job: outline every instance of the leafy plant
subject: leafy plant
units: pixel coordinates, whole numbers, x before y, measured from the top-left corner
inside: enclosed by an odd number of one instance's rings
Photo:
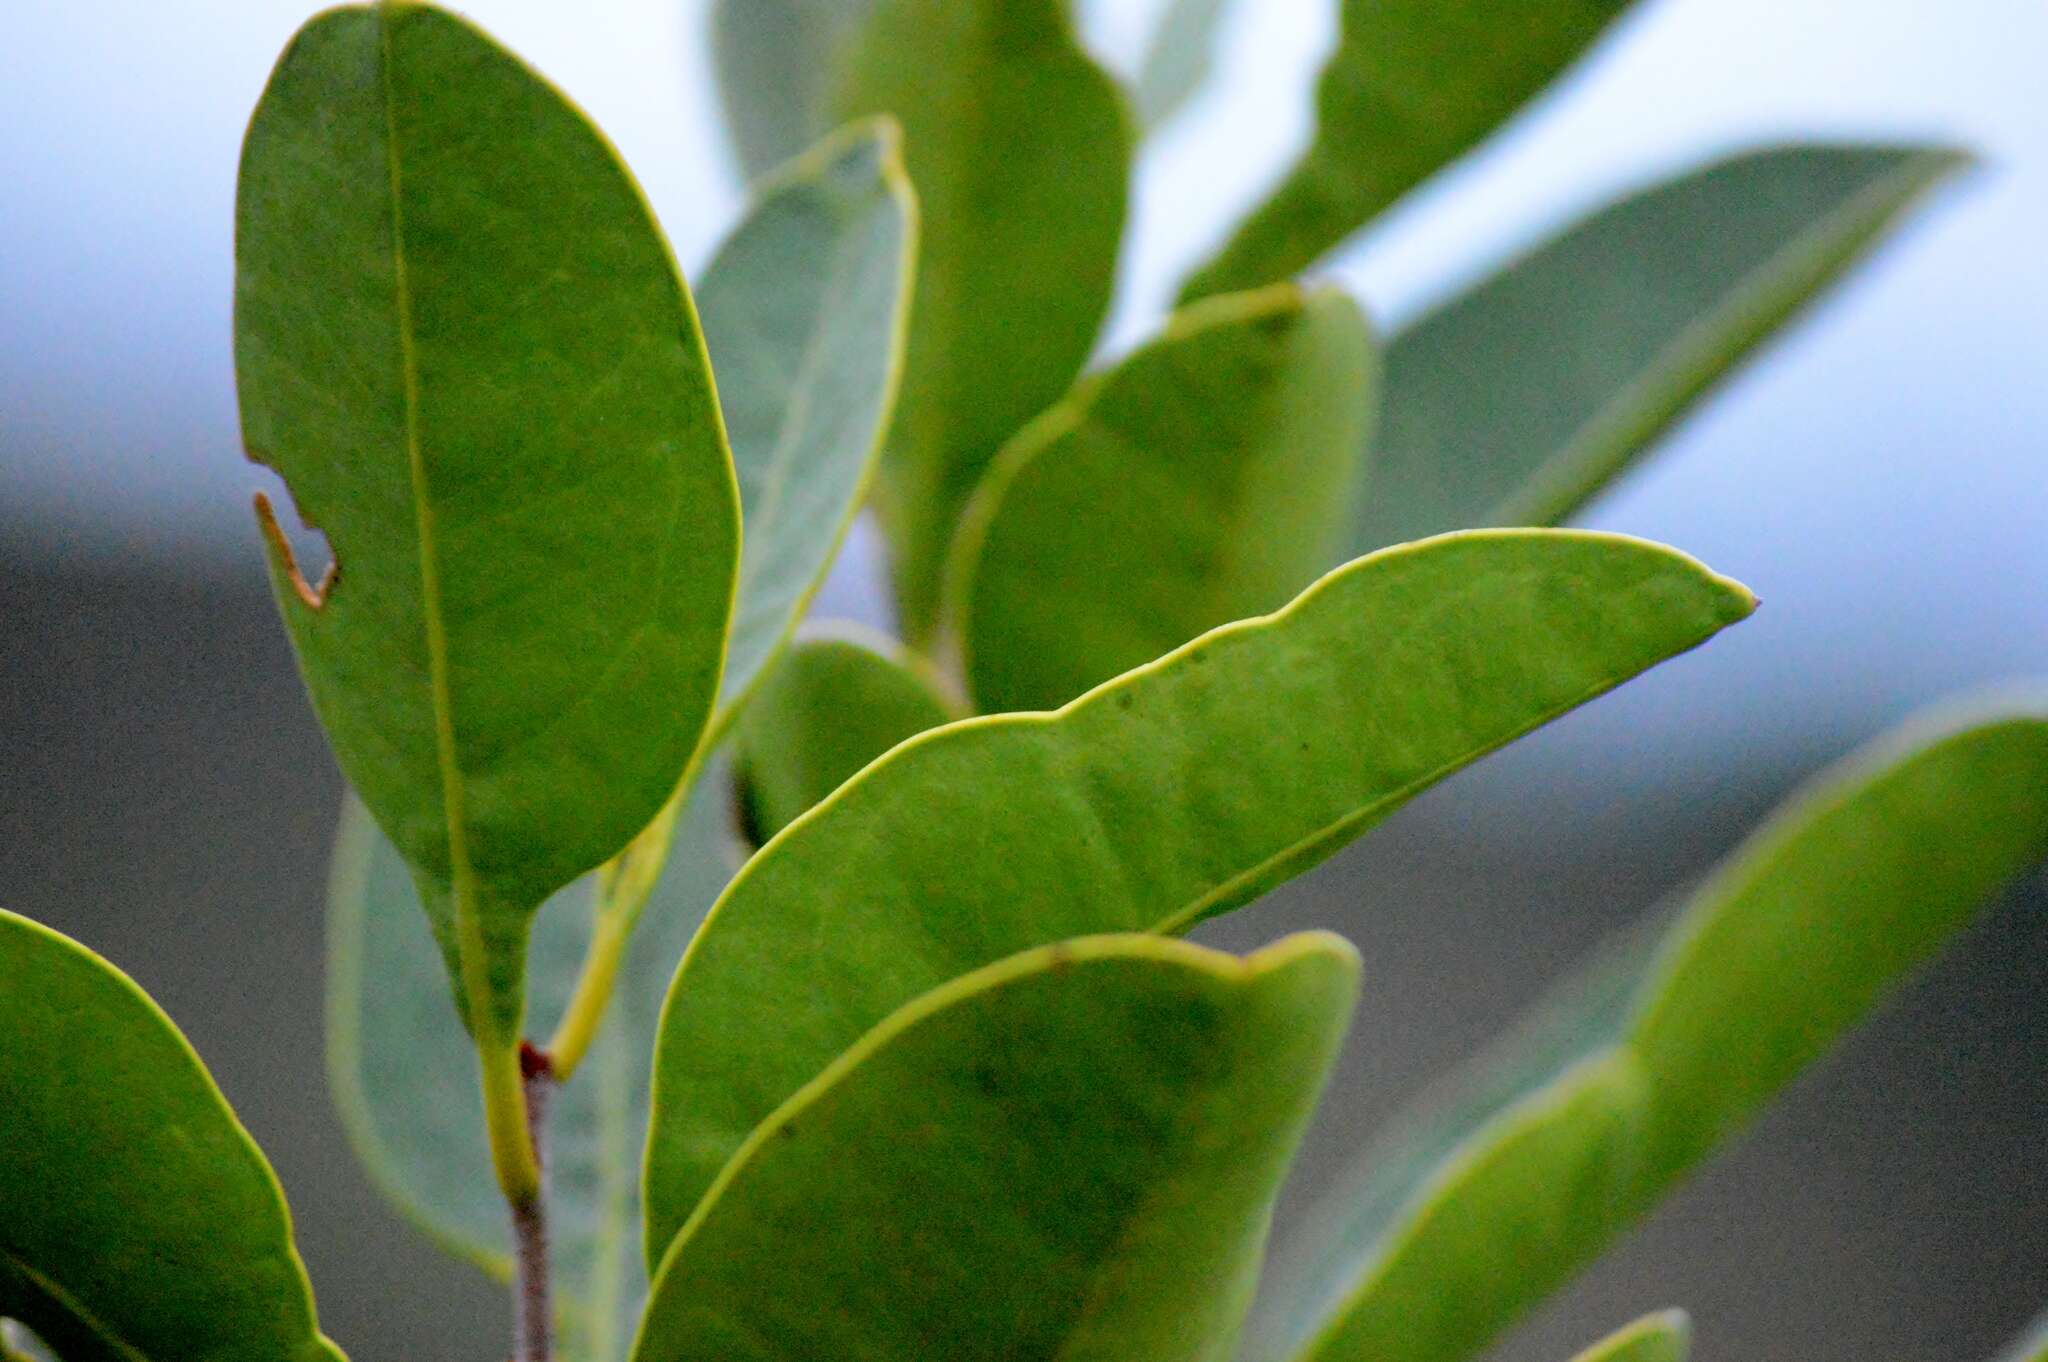
[[[1060,0],[727,0],[713,14],[722,90],[754,204],[690,289],[616,154],[563,96],[466,22],[429,5],[387,0],[314,17],[282,57],[248,129],[237,214],[236,354],[245,435],[334,555],[316,585],[259,496],[278,604],[350,787],[332,878],[330,1071],[349,1130],[382,1189],[443,1244],[514,1284],[519,1359],[1215,1358],[1288,1359],[1459,1362],[1610,1243],[2048,847],[2048,708],[2010,701],[1923,721],[1813,784],[1679,906],[1624,936],[1499,1046],[1381,1137],[1268,1273],[1264,1247],[1278,1187],[1324,1082],[1358,985],[1351,947],[1311,932],[1237,959],[1176,938],[1310,868],[1450,773],[1746,617],[1750,593],[1670,548],[1556,528],[1961,159],[1934,148],[1783,147],[1738,156],[1608,207],[1382,344],[1352,299],[1290,278],[1511,116],[1628,6],[1347,2],[1307,155],[1188,286],[1155,340],[1082,376],[1112,285],[1136,124],[1117,83],[1078,46]],[[172,1025],[113,967],[45,928],[0,912],[0,1350],[84,1359],[339,1357],[319,1332],[275,1180]],[[858,507],[871,500],[886,533],[905,642],[798,626]],[[1177,0],[1136,81],[1146,127],[1170,117],[1201,83],[1222,3]],[[1636,1322],[1582,1358],[1682,1360],[1683,1316]]]

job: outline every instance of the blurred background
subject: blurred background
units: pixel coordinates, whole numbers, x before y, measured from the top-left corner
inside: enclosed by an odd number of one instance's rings
[[[1314,1193],[1386,1115],[1496,1030],[1605,933],[1697,875],[1796,779],[1935,697],[2048,673],[2048,338],[2048,94],[2039,78],[2048,11],[2036,1],[1649,0],[1575,75],[1489,147],[1428,187],[1327,267],[1395,325],[1552,227],[1623,190],[1713,154],[1787,136],[1918,138],[1964,144],[1985,161],[1716,396],[1585,521],[1673,542],[1757,588],[1765,607],[1752,622],[1455,779],[1320,871],[1208,935],[1242,948],[1309,921],[1339,927],[1365,951],[1368,999],[1288,1205]],[[239,134],[273,59],[310,7],[301,0],[10,0],[0,92],[0,902],[81,938],[135,976],[180,1021],[281,1173],[330,1332],[358,1359],[497,1356],[504,1308],[498,1289],[413,1236],[364,1181],[328,1102],[321,1067],[322,880],[340,789],[269,602],[247,498],[267,477],[240,458],[229,355],[232,199]],[[1643,1309],[1681,1303],[1695,1312],[1702,1356],[1812,1362],[1988,1357],[2048,1296],[2048,884],[2037,875],[1606,1262],[1501,1347],[1502,1358],[1557,1359]],[[567,89],[612,135],[645,184],[687,270],[702,261],[740,207],[711,100],[701,0],[472,0],[463,8]],[[1112,351],[1151,329],[1172,281],[1231,224],[1306,136],[1309,85],[1333,34],[1328,0],[1241,0],[1208,93],[1146,151]],[[1148,0],[1094,0],[1089,37],[1112,65],[1129,66],[1156,6]],[[820,608],[878,618],[871,538],[858,533]]]

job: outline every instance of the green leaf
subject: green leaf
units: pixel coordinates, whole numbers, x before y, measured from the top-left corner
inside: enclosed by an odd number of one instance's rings
[[[898,742],[961,716],[916,669],[916,663],[886,639],[850,633],[804,636],[784,654],[741,719],[734,741],[743,818],[751,840],[760,845]]]
[[[877,504],[892,550],[896,595],[904,637],[921,645],[935,629],[945,559],[959,516],[988,463],[1013,433],[1060,397],[1084,364],[1111,297],[1126,201],[1132,134],[1119,90],[1077,45],[1063,0],[878,0],[847,58],[832,106],[838,116],[891,112],[904,124],[907,165],[923,206],[925,223],[904,390],[881,468]]]
[[[837,125],[830,108],[833,82],[846,48],[876,5],[876,0],[711,0],[709,24],[714,73],[726,131],[743,177],[752,181],[794,157]]]
[[[1386,408],[1351,549],[1355,553],[1433,533],[1481,525],[1554,523],[1570,516],[1617,476],[1700,397],[1881,240],[1929,189],[1967,163],[1959,154],[1932,148],[1803,145],[1749,152],[1666,181],[1603,208],[1401,332],[1387,348]]]
[[[906,163],[922,203],[924,224],[907,359],[907,379],[883,460],[877,503],[893,549],[897,600],[906,636],[921,644],[936,627],[943,570],[955,523],[982,472],[1005,439],[1058,398],[1085,361],[1111,298],[1134,138],[1119,90],[1079,46],[1062,0],[723,0],[712,14],[715,63],[723,102],[742,164],[751,175],[842,121],[877,113],[893,115],[904,127]]]
[[[0,1315],[24,1323],[69,1362],[188,1362],[340,1362],[342,1354],[317,1329],[310,1286],[292,1238],[289,1216],[276,1177],[181,1033],[133,981],[78,943],[25,918],[0,910],[0,1156]]]
[[[958,517],[990,459],[1016,430],[1060,397],[1086,359],[1110,300],[1125,210],[1133,135],[1121,92],[1077,43],[1065,0],[720,0],[712,19],[719,86],[742,163],[751,174],[852,117],[887,113],[902,123],[907,167],[922,204],[923,232],[903,391],[882,463],[877,505],[892,548],[897,601],[905,636],[921,646],[935,630],[946,555]]]
[[[1175,932],[1245,903],[1324,858],[1437,779],[1747,615],[1754,602],[1745,590],[1667,549],[1622,537],[1556,530],[1463,534],[1390,551],[1338,569],[1279,613],[1218,630],[1056,712],[969,719],[911,740],[865,770],[753,858],[714,908],[673,984],[657,1047],[657,1094],[646,1179],[649,1258],[658,1257],[731,1154],[758,1123],[870,1027],[918,994],[1008,954],[1068,937],[1123,930]]]
[[[1230,0],[1167,0],[1164,13],[1158,18],[1136,79],[1135,96],[1140,126],[1151,131],[1176,116],[1207,81],[1211,73],[1219,31],[1228,12]]]
[[[1641,1318],[1578,1354],[1573,1362],[1685,1362],[1689,1356],[1691,1328],[1689,1319],[1683,1311],[1669,1310]]]
[[[1249,1357],[1327,1362],[1454,1362],[1470,1356],[1592,1258],[1964,924],[2004,885],[2048,851],[2048,713],[2030,707],[1912,730],[1855,759],[1788,804],[1692,896],[1677,924],[1655,938],[1637,931],[1484,1062],[1366,1151],[1349,1186],[1324,1204],[1270,1276],[1253,1325]]]
[[[1010,445],[988,475],[956,543],[954,590],[965,670],[976,704],[984,711],[1048,709],[1215,626],[1276,608],[1327,568],[1350,519],[1350,496],[1374,401],[1374,356],[1367,324],[1356,304],[1339,290],[1283,286],[1206,301],[1174,316],[1160,337],[1105,373],[1093,375]]]
[[[317,591],[304,583],[266,510],[274,582],[308,687],[347,776],[416,872],[478,1043],[502,1060],[520,1030],[525,942],[533,912],[550,893],[618,851],[669,799],[716,699],[738,557],[737,496],[705,354],[688,294],[644,200],[604,138],[557,92],[467,23],[425,5],[393,3],[329,10],[302,29],[279,62],[246,135],[238,192],[235,350],[246,445],[289,482],[303,517],[326,532],[337,568]]]
[[[745,528],[738,591],[723,685],[721,713],[734,713],[788,637],[830,566],[869,482],[893,406],[901,367],[915,251],[916,205],[900,161],[899,136],[892,122],[878,118],[838,132],[761,186],[749,215],[713,257],[697,292],[737,471]]]
[[[328,1053],[330,1085],[351,1141],[376,1185],[399,1210],[446,1249],[504,1280],[511,1274],[505,1207],[493,1182],[483,1120],[474,1091],[476,1060],[465,1044],[433,956],[426,922],[402,859],[355,800],[348,801],[337,843],[329,903]],[[669,859],[634,939],[603,1027],[584,1066],[551,1097],[547,1162],[554,1285],[563,1326],[557,1353],[567,1362],[614,1362],[623,1355],[647,1285],[639,1251],[638,1157],[647,1123],[648,1085],[657,1015],[667,984],[693,931],[738,864],[723,761],[714,761],[683,811]],[[582,882],[557,895],[536,918],[531,957],[534,1020],[550,1027],[568,1000],[592,928],[588,884]]]
[[[633,1355],[637,1362],[708,1358],[746,1362],[958,1356],[1190,1362],[1226,1357],[1259,1265],[1273,1198],[1343,1032],[1356,993],[1357,957],[1343,941],[1319,934],[1292,938],[1243,961],[1157,937],[1096,937],[1023,953],[932,991],[895,1013],[773,1113],[745,1143],[666,1255]]]
[[[1182,299],[1243,290],[1296,275],[1442,167],[1475,147],[1566,69],[1629,7],[1629,0],[1342,0],[1338,42],[1320,78],[1315,101],[1317,124],[1308,149],[1210,262],[1185,282]]]

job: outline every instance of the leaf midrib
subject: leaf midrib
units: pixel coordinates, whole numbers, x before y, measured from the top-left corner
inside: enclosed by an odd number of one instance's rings
[[[153,1355],[143,1352],[102,1320],[60,1284],[36,1268],[9,1248],[0,1247],[0,1258],[16,1273],[51,1300],[56,1306],[122,1357],[135,1362],[157,1362]]]
[[[448,851],[450,895],[463,986],[472,1027],[485,1030],[489,1014],[489,990],[481,925],[477,918],[474,874],[467,845],[463,793],[450,697],[448,651],[433,515],[420,436],[418,360],[404,236],[403,179],[400,158],[392,10],[382,6],[378,17],[386,132],[386,155],[392,219],[391,255],[404,413],[407,463],[414,507],[422,624],[428,658],[428,678]]]
[[[1778,320],[1788,320],[1831,283],[1828,261],[1839,260],[1843,271],[1851,267],[1887,221],[1901,217],[1938,182],[1938,156],[1923,152],[1911,155],[1807,225],[1748,271],[1709,309],[1686,324],[1657,349],[1650,363],[1577,425],[1560,448],[1484,515],[1488,524],[1554,524],[1573,514],[1618,474],[1639,448],[1676,417],[1655,422],[1645,436],[1631,436],[1642,421],[1640,414],[1661,394],[1694,386],[1701,378],[1711,387],[1726,338],[1745,334],[1747,322],[1760,321],[1748,346],[1737,340],[1736,365],[1745,357],[1739,352],[1769,338]],[[1799,288],[1811,271],[1823,274],[1814,287]],[[1590,459],[1585,478],[1572,473]]]

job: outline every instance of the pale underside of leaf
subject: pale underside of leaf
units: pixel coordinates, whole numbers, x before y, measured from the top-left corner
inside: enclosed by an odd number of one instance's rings
[[[1211,260],[1186,280],[1182,300],[1252,288],[1296,276],[1444,166],[1478,145],[1576,61],[1631,5],[1626,0],[1342,0],[1338,41],[1316,87],[1316,127],[1307,150]]]
[[[1637,1320],[1578,1354],[1572,1362],[1686,1362],[1690,1352],[1691,1324],[1685,1313],[1679,1310],[1667,1310]]]
[[[1169,0],[1154,28],[1135,79],[1134,95],[1141,126],[1149,131],[1159,128],[1179,114],[1201,90],[1211,75],[1219,36],[1232,0]]]
[[[1254,1316],[1250,1357],[1328,1362],[1461,1362],[1590,1260],[1721,1142],[1739,1132],[1770,1097],[2048,848],[2048,721],[2032,703],[1933,719],[1877,745],[1786,806],[1695,893],[1674,927],[1655,920],[1631,932],[1490,1056],[1366,1150],[1353,1177],[1321,1206],[1277,1259]],[[1489,1266],[1483,1245],[1505,1245],[1506,1258]]]
[[[1111,299],[1125,212],[1133,134],[1120,90],[1078,45],[1064,0],[877,0],[849,39],[829,95],[834,118],[891,112],[904,126],[906,162],[923,206],[924,229],[902,394],[880,471],[875,504],[890,545],[901,632],[914,646],[927,644],[937,627],[943,574],[956,522],[981,474],[1009,436],[1059,398],[1085,363]]]
[[[337,842],[329,901],[328,1058],[330,1087],[356,1152],[385,1198],[441,1246],[504,1281],[511,1274],[504,1208],[493,1184],[482,1116],[473,1093],[475,1067],[434,962],[431,941],[403,860],[352,800]],[[555,1093],[550,1112],[548,1174],[557,1302],[563,1322],[557,1350],[564,1362],[615,1362],[622,1357],[647,1286],[639,1251],[638,1153],[644,1136],[654,1029],[663,993],[692,932],[741,860],[727,798],[728,767],[715,759],[683,811],[666,869],[646,909],[591,1056],[574,1080]],[[536,917],[531,956],[534,1022],[551,1026],[568,999],[590,935],[589,884],[580,882],[555,897]]]
[[[1581,220],[1401,331],[1388,346],[1385,414],[1373,447],[1350,553],[1453,529],[1496,524],[1550,524],[1569,518],[1629,467],[1673,422],[1877,244],[1930,189],[1968,163],[1957,153],[1935,148],[1814,144],[1766,148],[1728,158],[1641,190]]]
[[[845,48],[876,0],[713,0],[708,15],[716,86],[724,116],[723,125],[742,176],[750,181],[765,175],[831,131],[830,84]]]
[[[713,257],[701,280],[698,299],[732,445],[746,528],[736,606],[714,736],[731,720],[789,637],[829,569],[868,487],[899,387],[916,252],[916,201],[900,159],[900,132],[885,118],[864,121],[832,135],[759,186],[748,216]]]

